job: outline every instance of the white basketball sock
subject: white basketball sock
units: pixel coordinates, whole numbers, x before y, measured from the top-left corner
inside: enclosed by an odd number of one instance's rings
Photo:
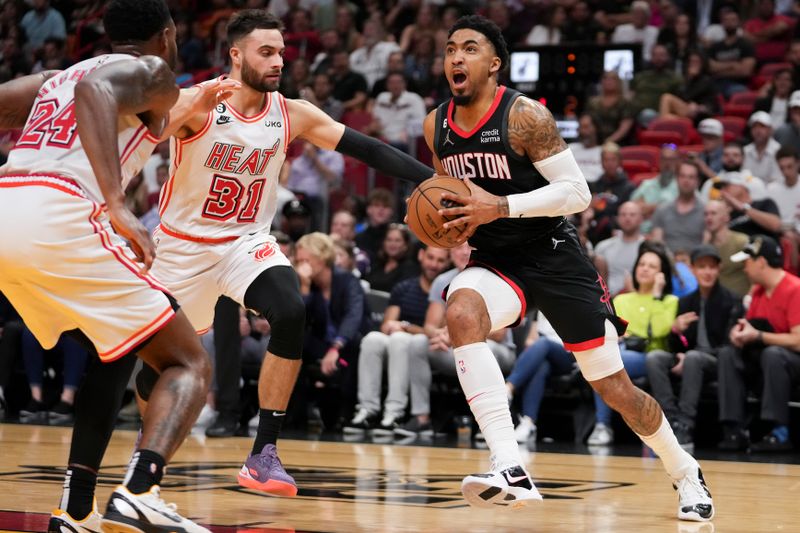
[[[453,351],[456,362],[456,370],[462,389],[490,450],[495,464],[500,467],[522,464],[518,443],[515,438],[513,425],[508,403],[507,391],[499,365],[486,342],[479,342],[455,348]]]
[[[654,451],[660,457],[667,472],[673,479],[678,480],[691,473],[693,469],[699,466],[695,459],[680,446],[665,416],[663,416],[661,425],[655,433],[649,436],[645,436],[639,435],[640,439]]]

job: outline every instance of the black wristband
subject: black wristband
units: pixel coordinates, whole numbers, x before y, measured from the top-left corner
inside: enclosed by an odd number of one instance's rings
[[[383,142],[363,134],[346,126],[343,136],[336,147],[336,151],[355,158],[376,169],[381,173],[418,184],[434,175],[435,171],[431,168],[421,163],[407,154]]]

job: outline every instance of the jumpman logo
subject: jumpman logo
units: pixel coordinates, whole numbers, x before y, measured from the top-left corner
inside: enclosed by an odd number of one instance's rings
[[[565,242],[565,240],[560,240],[555,238],[551,238],[551,239],[553,243],[553,250],[555,250],[556,249],[558,244]]]
[[[443,146],[446,146],[448,142],[449,143],[454,146],[455,146],[455,144],[450,138],[450,131],[452,131],[448,129],[443,143]]]

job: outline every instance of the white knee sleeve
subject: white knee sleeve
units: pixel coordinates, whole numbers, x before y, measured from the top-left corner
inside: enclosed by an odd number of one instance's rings
[[[486,268],[478,267],[469,267],[457,275],[450,284],[447,296],[448,298],[461,288],[474,290],[481,295],[487,308],[491,323],[491,331],[495,331],[512,324],[519,319],[522,309],[522,303],[520,298],[512,287],[500,277]]]
[[[605,339],[603,345],[593,349],[582,351],[573,352],[584,378],[589,382],[596,381],[609,376],[623,369],[624,368],[618,344],[619,341],[615,326],[607,319],[605,322]]]

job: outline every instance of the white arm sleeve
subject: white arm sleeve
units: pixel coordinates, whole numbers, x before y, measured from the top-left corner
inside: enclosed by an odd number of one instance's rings
[[[509,218],[550,217],[566,215],[582,211],[588,207],[591,199],[591,195],[585,178],[577,164],[571,149],[567,149],[546,159],[534,163],[535,167],[550,184],[543,187],[526,193],[515,194],[507,196],[509,207]]]

